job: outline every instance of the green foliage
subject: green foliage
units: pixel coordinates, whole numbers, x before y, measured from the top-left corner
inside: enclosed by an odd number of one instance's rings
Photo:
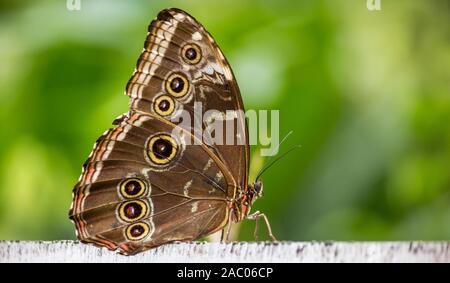
[[[265,197],[256,202],[254,209],[267,213],[278,238],[289,240],[367,240],[450,239],[450,95],[449,91],[450,57],[448,18],[450,10],[447,1],[382,1],[382,11],[367,11],[365,1],[330,0],[278,1],[96,1],[82,0],[82,11],[67,11],[64,1],[0,1],[0,119],[0,239],[51,239],[74,238],[74,228],[67,217],[73,187],[96,138],[111,125],[112,120],[127,109],[128,101],[123,92],[142,47],[148,23],[161,8],[178,7],[186,10],[203,23],[219,43],[234,69],[247,109],[280,109],[281,134],[295,131],[280,151],[298,143],[303,146],[263,175]],[[239,239],[251,240],[254,222],[244,222]],[[253,148],[254,164],[262,163]]]

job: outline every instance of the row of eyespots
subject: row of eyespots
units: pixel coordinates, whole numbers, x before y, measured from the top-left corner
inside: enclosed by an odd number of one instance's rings
[[[150,231],[150,228],[148,224],[144,222],[135,222],[141,219],[147,214],[148,210],[148,206],[144,201],[136,199],[144,195],[147,191],[147,187],[145,182],[138,178],[128,178],[123,181],[120,185],[120,193],[124,198],[129,200],[119,205],[118,210],[118,214],[121,220],[126,222],[131,223],[125,230],[125,234],[128,239],[132,241],[138,241],[142,239],[147,236]]]
[[[186,76],[182,73],[177,72],[170,75],[166,81],[164,86],[167,93],[174,97],[179,98],[184,96],[188,93],[189,87],[189,82]],[[175,102],[170,96],[166,95],[161,95],[155,99],[154,106],[154,111],[158,114],[162,116],[169,116],[174,112],[175,108]],[[202,55],[200,47],[193,43],[189,43],[180,49],[181,53],[181,57],[187,64],[194,65],[199,63],[202,57]]]

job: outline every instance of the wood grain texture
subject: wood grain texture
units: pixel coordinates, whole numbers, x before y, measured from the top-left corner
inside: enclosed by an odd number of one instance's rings
[[[308,262],[450,262],[450,242],[282,242],[274,243],[260,242],[256,243],[248,242],[226,243],[227,244],[198,242],[190,243],[177,243],[165,245],[134,256],[127,256],[119,255],[104,248],[99,248],[74,241],[0,241],[0,262],[297,262],[301,263]]]

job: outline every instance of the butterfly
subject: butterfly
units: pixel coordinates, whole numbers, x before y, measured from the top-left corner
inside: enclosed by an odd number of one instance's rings
[[[264,219],[268,225],[267,216],[258,212],[250,214],[250,208],[263,191],[262,183],[258,180],[248,185],[249,163],[249,148],[247,122],[244,115],[227,115],[244,112],[244,108],[239,89],[232,71],[222,52],[212,37],[198,21],[181,9],[163,9],[149,26],[145,43],[134,72],[126,87],[126,95],[130,97],[130,110],[112,122],[117,127],[107,130],[96,142],[93,150],[84,164],[81,176],[73,190],[73,200],[69,215],[76,228],[77,237],[80,241],[115,250],[122,254],[131,255],[169,242],[195,240],[221,230],[224,236],[231,223],[247,219]],[[216,113],[200,123],[200,129],[205,132],[213,120],[230,120],[235,127],[231,130],[225,127],[224,135],[231,138],[232,144],[205,143],[196,132],[179,126],[184,119],[176,119],[182,112],[192,114],[194,120],[214,109]],[[199,102],[203,107],[198,115],[194,109]]]

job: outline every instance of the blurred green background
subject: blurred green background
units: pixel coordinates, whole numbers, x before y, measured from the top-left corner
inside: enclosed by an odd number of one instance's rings
[[[430,240],[450,239],[450,33],[449,29],[450,1],[381,0],[381,11],[368,11],[365,0],[185,1],[102,1],[82,0],[81,11],[67,11],[65,1],[0,1],[0,239],[74,239],[74,228],[66,216],[71,202],[71,191],[96,138],[112,125],[110,121],[128,109],[128,99],[123,92],[143,46],[147,26],[160,9],[179,6],[193,15],[212,33],[232,65],[247,109],[280,109],[281,135],[294,130],[281,152],[296,144],[303,146],[264,174],[265,197],[257,201],[254,208],[265,212],[270,218],[275,234],[282,240],[397,240],[417,239]],[[248,220],[242,226],[239,239],[251,241],[254,223]]]

